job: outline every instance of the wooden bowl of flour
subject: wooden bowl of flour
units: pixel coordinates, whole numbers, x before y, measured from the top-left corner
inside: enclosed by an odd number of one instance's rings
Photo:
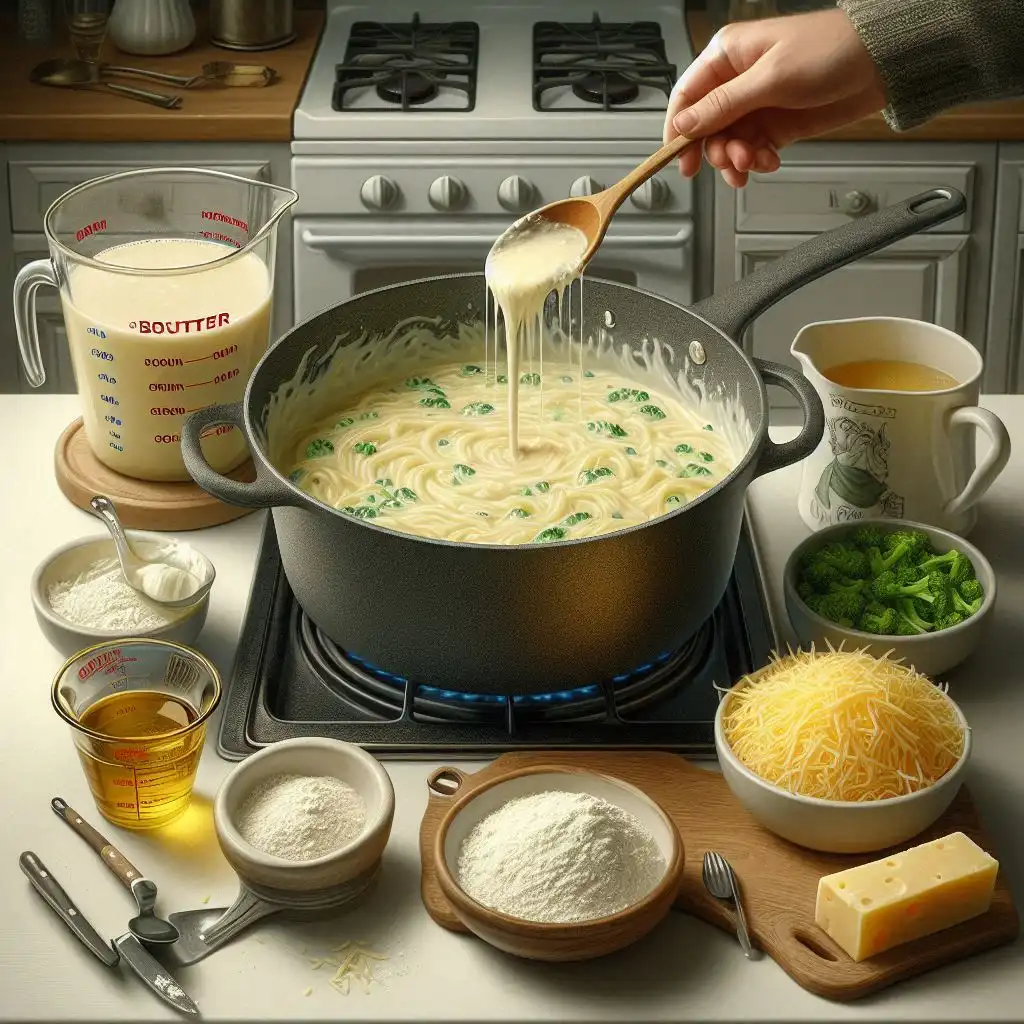
[[[438,827],[433,853],[438,884],[457,916],[469,931],[500,950],[523,958],[548,961],[582,961],[607,955],[631,945],[654,929],[668,913],[679,891],[684,864],[684,847],[678,829],[660,805],[636,787],[607,775],[555,764],[512,771],[461,797],[455,789],[452,803]],[[580,851],[578,863],[574,863],[572,837],[586,834],[586,826],[575,823],[561,828],[544,850],[530,832],[546,814],[564,807],[567,821],[570,809],[585,810],[584,802],[568,800],[554,794],[579,794],[600,799],[625,813],[645,831],[643,861],[630,861],[624,851],[611,859],[621,870],[607,872]],[[547,895],[540,901],[529,895],[538,867],[547,859],[572,865],[556,884],[539,886]],[[548,793],[543,802],[532,801],[528,806],[534,825],[516,826],[524,819],[508,810],[509,802]],[[592,912],[602,904],[612,905],[625,899],[632,901],[612,913],[566,921],[574,907]],[[512,888],[524,895],[510,898],[506,872],[527,872]],[[527,905],[533,920],[494,908]],[[635,864],[644,883],[630,880],[637,873],[620,868]],[[661,858],[645,855],[652,851],[650,839]]]
[[[390,836],[394,812],[394,790],[389,776],[377,759],[357,745],[324,738],[302,737],[271,744],[237,765],[221,785],[214,802],[214,824],[222,852],[244,884],[263,898],[280,904],[305,903],[313,895],[315,902],[338,904],[358,895],[372,882]],[[341,781],[361,796],[366,815],[357,835],[321,856],[300,860],[268,853],[249,842],[242,833],[247,830],[241,820],[247,799],[258,786],[280,776],[329,777]],[[329,815],[339,809],[328,806],[318,813]]]

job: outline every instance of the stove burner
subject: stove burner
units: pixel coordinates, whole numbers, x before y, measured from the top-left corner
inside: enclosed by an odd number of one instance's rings
[[[430,105],[445,109],[472,110],[475,103],[479,30],[474,22],[456,22],[441,24],[422,24],[417,12],[409,23],[356,22],[351,29],[343,62],[337,65],[332,105],[335,110],[371,109],[377,111],[392,109],[409,110]],[[367,94],[376,96],[384,104],[366,104]]]
[[[534,108],[541,111],[565,108],[563,100],[567,91],[587,105],[598,105],[607,111],[627,108],[632,111],[665,110],[665,103],[657,103],[653,94],[663,93],[667,100],[676,78],[676,66],[668,62],[660,27],[657,22],[603,23],[595,12],[590,23],[537,22],[534,26]]]
[[[613,106],[631,103],[639,97],[640,90],[638,85],[616,72],[590,74],[572,86],[573,94],[587,102]]]
[[[667,652],[623,675],[576,689],[524,695],[479,694],[414,683],[412,715],[423,722],[462,722],[499,724],[514,719],[516,724],[547,722],[592,722],[605,720],[611,715],[629,717],[685,687],[706,659],[714,634],[711,620],[677,652]],[[400,718],[406,705],[410,682],[336,646],[302,613],[297,635],[304,655],[309,659],[323,682],[377,720],[391,721]]]

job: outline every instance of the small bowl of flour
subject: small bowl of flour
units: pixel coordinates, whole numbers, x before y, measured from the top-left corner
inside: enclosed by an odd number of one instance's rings
[[[683,843],[675,825],[661,807],[638,788],[610,776],[569,768],[543,767],[512,772],[461,798],[457,793],[438,830],[433,857],[439,884],[456,915],[470,931],[502,950],[526,958],[554,961],[586,960],[627,947],[653,929],[669,911],[680,887],[684,861]]]
[[[253,889],[287,902],[300,902],[311,894],[336,895],[339,903],[355,897],[373,881],[389,837],[394,813],[394,792],[389,776],[378,761],[357,745],[321,738],[299,738],[272,744],[238,764],[223,783],[214,802],[215,827],[223,853],[240,878]]]
[[[38,625],[51,644],[66,657],[95,644],[121,638],[155,638],[192,646],[205,625],[210,599],[209,593],[193,607],[171,608],[153,602],[130,586],[123,575],[111,537],[105,533],[81,537],[56,549],[38,565],[31,580],[30,592]],[[191,545],[159,533],[129,530],[127,534],[137,552],[144,558],[172,562],[205,579],[214,574],[212,562]]]

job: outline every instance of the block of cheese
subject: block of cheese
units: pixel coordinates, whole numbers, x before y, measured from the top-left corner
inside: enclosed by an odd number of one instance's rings
[[[822,877],[819,881],[814,921],[855,961],[861,961],[889,949],[945,929],[987,912],[991,903],[999,863],[964,834],[958,832],[879,860]]]

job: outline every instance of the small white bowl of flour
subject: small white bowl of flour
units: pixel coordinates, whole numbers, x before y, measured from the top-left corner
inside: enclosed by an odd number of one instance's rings
[[[222,784],[214,802],[214,822],[223,853],[241,879],[253,889],[269,894],[308,894],[341,888],[360,889],[372,882],[389,838],[394,812],[394,791],[389,777],[379,762],[359,746],[323,738],[297,738],[270,745],[239,764]]]
[[[434,865],[441,890],[466,928],[502,950],[526,958],[556,961],[584,960],[617,951],[643,937],[665,917],[678,893],[684,865],[683,843],[676,827],[660,805],[636,787],[608,775],[554,766],[517,770],[459,798],[440,822],[434,847]]]

